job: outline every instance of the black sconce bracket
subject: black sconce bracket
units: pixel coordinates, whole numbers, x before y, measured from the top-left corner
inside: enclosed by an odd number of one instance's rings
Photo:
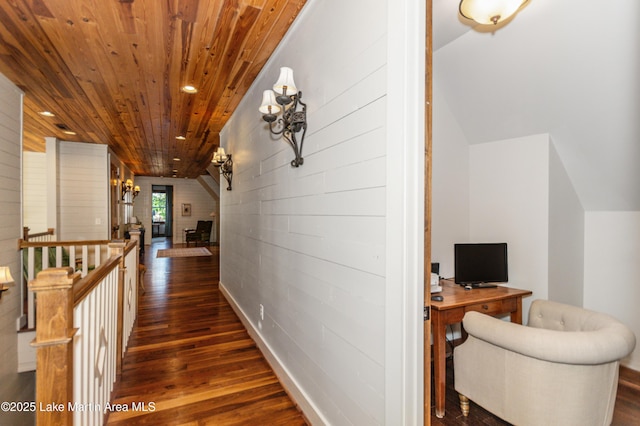
[[[291,95],[281,95],[276,98],[277,103],[281,105],[283,110],[282,117],[278,118],[275,114],[263,114],[263,118],[269,125],[270,132],[275,135],[283,135],[285,139],[294,151],[295,159],[291,161],[291,167],[298,167],[304,163],[304,159],[302,156],[302,149],[307,128],[306,111],[306,104],[300,100],[302,95],[300,90],[297,94]],[[302,132],[299,144],[295,135]]]
[[[225,161],[221,162],[214,162],[214,166],[220,168],[220,173],[227,181],[228,185],[226,189],[230,191],[232,188],[233,165],[232,154],[228,154]]]

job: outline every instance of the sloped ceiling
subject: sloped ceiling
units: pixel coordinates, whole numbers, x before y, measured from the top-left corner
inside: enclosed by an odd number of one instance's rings
[[[475,26],[473,22],[465,19],[458,12],[458,6],[459,2],[456,0],[432,0],[432,9],[433,17],[432,21],[433,29],[433,50],[436,51],[459,37],[470,30]]]
[[[515,18],[494,32],[478,27],[465,29],[457,15],[458,1],[434,0],[434,84],[438,84],[470,144],[475,144],[548,132],[553,141],[585,209],[589,211],[640,211],[640,52],[640,3],[636,0],[620,0],[610,3],[593,0],[531,0]],[[454,9],[453,17],[439,12],[440,7]]]

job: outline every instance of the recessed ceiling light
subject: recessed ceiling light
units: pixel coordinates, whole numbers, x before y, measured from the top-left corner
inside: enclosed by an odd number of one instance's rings
[[[40,111],[39,114],[46,117],[53,117],[56,115],[49,111]]]
[[[181,161],[181,159],[177,157],[175,157],[174,156],[173,161]]]
[[[180,140],[186,140],[186,137],[182,135],[178,135],[180,136],[176,136],[175,139]]]
[[[78,133],[68,130],[62,132],[65,134],[70,135],[75,135]]]
[[[192,94],[197,93],[198,89],[191,85],[184,85],[181,90],[186,93]]]

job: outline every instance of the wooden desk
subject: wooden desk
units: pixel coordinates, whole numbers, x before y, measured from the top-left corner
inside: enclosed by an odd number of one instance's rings
[[[461,322],[465,313],[469,311],[476,311],[491,315],[510,314],[511,322],[522,324],[522,297],[532,295],[531,291],[499,286],[495,288],[483,288],[467,290],[450,280],[441,280],[443,291],[439,294],[443,296],[444,301],[431,301],[431,319],[433,334],[434,371],[436,410],[436,416],[441,419],[445,414],[446,370],[446,326],[452,324]]]

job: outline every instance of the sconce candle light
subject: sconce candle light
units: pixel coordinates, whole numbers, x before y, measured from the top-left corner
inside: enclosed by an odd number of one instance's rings
[[[138,185],[134,186],[132,180],[130,179],[126,179],[128,180],[122,182],[122,200],[125,200],[125,197],[127,193],[131,193],[132,195],[132,199],[134,199],[140,192],[140,188]]]
[[[259,110],[263,115],[263,120],[269,123],[269,129],[272,134],[278,135],[282,134],[293,150],[295,155],[295,159],[291,161],[291,166],[298,167],[303,164],[304,160],[302,156],[302,148],[307,127],[306,114],[306,105],[301,100],[302,93],[296,87],[293,78],[293,72],[291,68],[286,67],[282,67],[279,78],[273,87],[273,90],[264,90],[262,102]],[[296,134],[302,132],[299,145]],[[278,118],[279,112],[282,112],[282,116]]]
[[[215,167],[220,167],[220,172],[226,180],[228,184],[227,190],[232,190],[231,182],[232,184],[233,167],[232,154],[225,154],[224,148],[218,147],[217,151],[214,154],[212,161]]]
[[[9,289],[5,284],[11,284],[15,283],[11,275],[9,267],[5,266],[1,267],[0,268],[0,300],[1,298],[3,293]]]

